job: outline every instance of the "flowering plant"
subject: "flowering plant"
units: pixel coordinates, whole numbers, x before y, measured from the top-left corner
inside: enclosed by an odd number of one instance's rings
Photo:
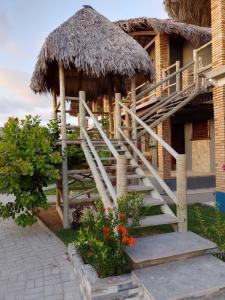
[[[127,214],[121,211],[109,209],[105,210],[101,207],[96,211],[90,210],[86,210],[82,218],[82,225],[74,243],[76,247],[85,261],[96,269],[100,277],[105,277],[127,273],[129,266],[128,259],[124,252],[125,247],[130,246],[135,246],[136,239],[130,235],[125,225],[127,221]]]

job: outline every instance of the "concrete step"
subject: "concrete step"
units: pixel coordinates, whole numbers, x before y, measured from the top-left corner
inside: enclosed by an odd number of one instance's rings
[[[135,179],[142,179],[146,177],[145,175],[141,175],[134,173],[136,174],[127,174],[127,178],[130,180]],[[109,176],[111,180],[116,180],[116,176],[114,175],[110,175],[112,176]]]
[[[140,222],[139,226],[136,226],[136,228],[141,228],[154,226],[165,225],[173,224],[177,224],[177,218],[167,214],[162,214],[160,215],[148,216],[141,219]],[[130,218],[128,221],[128,226],[130,226],[132,225],[132,221]]]
[[[160,199],[157,199],[152,197],[148,195],[147,195],[145,196],[144,197],[143,202],[144,206],[160,206],[166,204],[164,200]]]
[[[146,295],[146,299],[163,300],[206,300],[225,299],[225,263],[211,255],[206,255],[164,264],[158,266],[154,266],[133,271],[132,273],[138,284],[140,284],[144,289]],[[221,294],[224,290],[223,298],[219,298]]]
[[[151,191],[154,189],[150,186],[140,185],[128,185],[127,190],[129,192],[142,192]]]
[[[162,234],[151,236],[137,238],[137,243],[135,247],[128,247],[126,250],[127,255],[130,257],[134,269],[141,268],[177,260],[184,259],[205,254],[214,253],[217,251],[217,245],[209,240],[205,239],[198,235],[191,232],[183,233],[175,232],[171,232],[173,233]]]

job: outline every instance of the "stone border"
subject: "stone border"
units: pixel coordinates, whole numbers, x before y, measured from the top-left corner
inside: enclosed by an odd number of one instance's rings
[[[144,299],[144,293],[142,289],[136,282],[132,274],[110,277],[104,279],[100,279],[97,273],[93,267],[85,263],[78,253],[73,244],[69,244],[68,249],[68,254],[74,270],[79,282],[80,288],[81,293],[85,300],[127,300],[125,299],[134,300],[139,300]]]

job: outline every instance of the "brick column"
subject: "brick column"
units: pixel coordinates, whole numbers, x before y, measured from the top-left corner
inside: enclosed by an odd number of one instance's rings
[[[155,54],[156,76],[156,82],[162,80],[163,74],[163,69],[169,67],[169,43],[168,36],[163,34],[157,34],[155,41]],[[171,158],[170,154],[166,151],[159,145],[158,148],[158,166],[160,174],[163,178],[169,178],[171,175]],[[169,144],[171,144],[171,131],[170,120],[166,120],[160,124],[157,128],[157,132],[160,137]],[[161,97],[162,93],[162,85],[156,91],[156,95]]]
[[[224,86],[214,88],[213,95],[214,110],[215,130],[215,154],[216,176],[216,198],[219,205],[221,209],[225,211],[225,171],[223,170],[223,166],[225,163],[225,86]],[[224,65],[225,65],[225,0],[212,0],[211,3],[212,25],[212,52],[213,68],[215,69]]]

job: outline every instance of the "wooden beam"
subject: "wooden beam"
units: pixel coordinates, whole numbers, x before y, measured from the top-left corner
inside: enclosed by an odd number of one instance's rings
[[[131,32],[130,35],[133,36],[150,36],[148,35],[155,36],[157,33],[154,31],[140,31],[138,32]]]
[[[66,131],[66,113],[65,92],[65,76],[64,69],[63,65],[59,65],[59,76],[60,94],[61,114],[61,134],[62,142],[61,140],[62,146],[61,148],[62,150],[63,159],[62,164],[62,168],[63,188],[63,203],[64,207],[63,212],[63,222],[64,228],[69,228],[69,213],[68,192],[68,173],[67,175],[68,169],[68,162],[66,154],[65,155],[67,146],[66,137],[67,132]]]
[[[151,47],[151,46],[155,44],[155,38],[154,38],[143,48],[146,50]]]

